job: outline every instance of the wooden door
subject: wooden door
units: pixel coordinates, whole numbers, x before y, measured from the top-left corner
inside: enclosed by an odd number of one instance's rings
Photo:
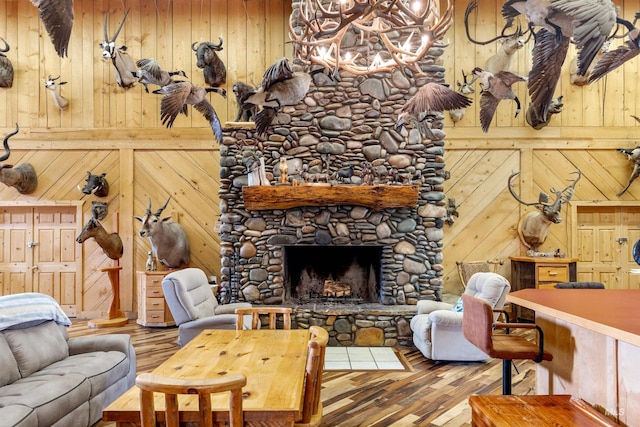
[[[1,207],[0,214],[0,285],[0,293],[4,295],[26,292],[33,292],[31,269],[33,262],[32,251],[28,246],[32,239],[33,208],[29,207],[15,206]]]
[[[49,295],[56,299],[69,316],[75,316],[81,308],[81,246],[74,241],[79,231],[78,216],[81,211],[76,205],[48,205],[46,206],[7,206],[1,208],[0,231],[2,238],[2,246],[0,256],[0,278],[2,282],[1,291],[3,295],[24,292],[37,292]]]
[[[635,243],[640,237],[640,206],[593,205],[589,206],[578,206],[576,213],[576,240],[575,253],[578,260],[578,281],[598,281],[604,283],[608,289],[638,289],[640,284],[640,276],[629,272],[640,267],[634,260],[632,252]]]

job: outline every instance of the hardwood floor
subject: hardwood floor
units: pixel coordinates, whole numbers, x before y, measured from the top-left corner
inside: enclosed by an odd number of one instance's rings
[[[471,414],[468,404],[468,396],[472,394],[501,394],[502,364],[501,360],[491,360],[486,363],[435,363],[425,358],[416,348],[399,348],[401,353],[413,368],[413,372],[368,371],[354,372],[331,371],[324,373],[323,380],[322,402],[324,407],[322,427],[370,427],[440,426],[447,427],[470,426]],[[87,321],[73,319],[68,334],[72,337],[78,336],[123,333],[130,334],[137,354],[137,373],[151,371],[177,350],[177,328],[145,328],[132,321],[125,326],[117,328],[94,329],[88,328]],[[535,382],[535,363],[528,361],[517,361],[516,365],[520,373],[513,372],[513,394],[534,394]],[[94,427],[113,427],[114,423],[100,422]]]

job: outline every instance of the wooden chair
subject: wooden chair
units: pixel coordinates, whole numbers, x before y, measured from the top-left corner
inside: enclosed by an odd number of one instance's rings
[[[464,288],[466,289],[467,282],[472,275],[478,272],[488,272],[497,273],[498,266],[503,264],[503,260],[494,260],[492,261],[472,261],[466,262],[460,261],[456,261],[457,269],[460,279]]]
[[[537,325],[529,323],[508,323],[494,322],[494,311],[489,303],[483,300],[464,293],[462,297],[464,310],[463,323],[463,333],[466,339],[488,355],[503,360],[503,395],[511,395],[511,366],[513,360],[532,360],[539,364],[542,360],[551,361],[553,357],[550,353],[544,350],[544,337],[542,329]],[[509,334],[511,328],[536,329],[538,338],[536,343],[529,341],[523,337]],[[494,329],[504,329],[506,334],[495,334]]]
[[[307,360],[302,418],[301,420],[294,423],[294,427],[307,427],[318,426],[322,420],[322,403],[320,398],[322,385],[322,377],[324,366],[325,354],[329,336],[327,331],[323,328],[318,326],[310,326],[311,338],[309,342],[309,351]]]
[[[179,379],[163,377],[149,373],[141,373],[136,379],[136,385],[140,388],[141,422],[141,427],[156,427],[156,416],[154,404],[154,392],[165,393],[165,417],[166,427],[179,427],[178,394],[198,394],[199,422],[200,427],[213,427],[213,420],[211,401],[211,394],[230,391],[229,427],[243,427],[242,387],[246,385],[246,377],[242,374],[235,374],[216,378],[202,379]]]
[[[259,329],[261,326],[260,320],[260,315],[269,315],[269,329],[277,329],[277,315],[281,313],[283,329],[290,330],[291,328],[291,317],[292,309],[289,307],[254,307],[250,308],[239,308],[235,310],[237,317],[236,329],[243,329],[244,325],[244,315],[251,315],[252,322],[251,329]]]

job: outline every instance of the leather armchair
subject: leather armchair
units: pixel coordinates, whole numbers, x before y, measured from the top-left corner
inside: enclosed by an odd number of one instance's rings
[[[463,335],[462,326],[463,312],[451,311],[455,305],[443,302],[423,300],[417,303],[418,314],[412,318],[410,324],[413,335],[413,343],[427,358],[438,361],[479,361],[488,359],[488,355],[469,342]],[[473,275],[469,280],[464,293],[485,300],[495,309],[501,310],[504,305],[506,296],[510,290],[510,285],[507,279],[497,273],[481,272]],[[500,313],[495,313],[496,320]]]
[[[165,299],[175,321],[179,328],[178,345],[183,346],[205,329],[235,329],[237,317],[235,310],[239,308],[249,308],[253,306],[249,303],[234,303],[221,305],[214,296],[204,271],[198,268],[186,268],[170,273],[163,278],[162,285]]]

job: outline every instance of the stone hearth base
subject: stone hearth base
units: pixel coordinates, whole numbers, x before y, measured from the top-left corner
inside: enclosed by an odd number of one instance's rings
[[[417,311],[416,305],[396,305],[392,306],[377,304],[341,305],[318,305],[310,304],[293,307],[292,328],[307,328],[312,325],[323,327],[329,331],[329,346],[412,346],[412,332],[408,323]]]

